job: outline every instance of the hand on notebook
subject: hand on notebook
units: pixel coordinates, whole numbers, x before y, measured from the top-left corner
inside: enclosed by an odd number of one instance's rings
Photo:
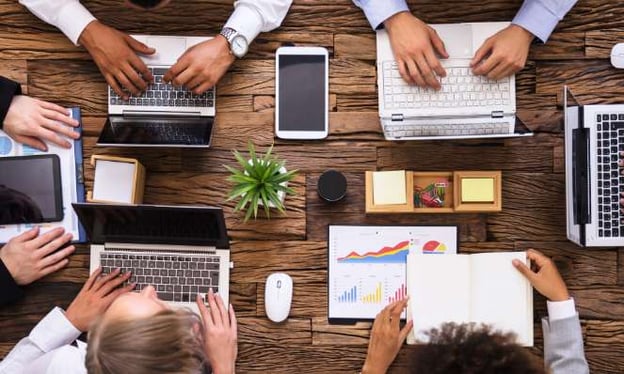
[[[524,68],[528,55],[530,45],[534,37],[530,32],[515,24],[511,25],[488,38],[484,43],[477,51],[471,62],[471,66],[475,75],[483,75],[494,80],[498,80],[511,75],[519,71]]]
[[[531,260],[531,269],[520,261],[514,259],[513,264],[529,281],[537,291],[551,301],[564,301],[570,298],[566,285],[558,271],[557,267],[550,258],[533,249],[527,250],[527,258]]]
[[[383,22],[389,36],[392,48],[401,76],[406,82],[423,87],[430,87],[437,90],[441,88],[438,78],[446,76],[446,72],[436,55],[436,52],[444,58],[448,58],[448,54],[442,41],[435,30],[408,12],[400,12],[390,17]]]
[[[99,267],[88,279],[78,294],[69,306],[65,314],[68,320],[79,330],[83,332],[88,331],[91,325],[98,317],[102,315],[114,300],[119,296],[134,289],[134,284],[132,283],[123,287],[118,287],[131,277],[130,271],[120,275],[120,269],[115,270],[109,274],[101,277],[102,271]]]
[[[218,35],[214,38],[196,45],[188,49],[169,70],[163,78],[165,82],[172,82],[177,86],[183,86],[191,90],[196,94],[200,94],[217,84],[220,79],[225,73],[236,58],[231,54],[229,45],[227,41],[223,36]]]
[[[220,296],[213,293],[212,289],[210,289],[207,298],[210,309],[207,309],[202,298],[198,295],[196,301],[204,324],[205,342],[205,352],[211,366],[213,374],[231,374],[235,373],[235,363],[237,355],[237,323],[233,307],[229,304],[229,310],[226,309]]]
[[[19,142],[43,151],[47,151],[47,145],[43,142],[46,140],[62,147],[69,148],[71,145],[69,141],[62,136],[72,139],[77,139],[80,135],[76,132],[71,128],[79,126],[79,122],[69,117],[68,110],[58,105],[47,102],[22,95],[17,95],[12,100],[3,125],[3,129],[10,137]]]
[[[404,299],[390,304],[383,309],[376,317],[372,327],[370,340],[366,359],[362,370],[362,374],[370,374],[385,373],[395,358],[407,336],[411,330],[413,325],[412,321],[407,322],[401,330],[400,325],[401,314],[407,305],[408,299]]]
[[[0,258],[16,283],[19,285],[27,285],[47,275],[59,270],[68,264],[69,260],[66,258],[75,251],[75,246],[69,246],[57,252],[58,249],[69,241],[72,237],[70,233],[64,234],[64,228],[57,228],[39,236],[39,228],[36,227],[13,238],[0,249]]]
[[[129,97],[128,92],[138,96],[141,92],[147,88],[148,83],[153,82],[153,77],[146,65],[137,55],[137,53],[148,55],[152,54],[156,51],[126,34],[103,24],[96,20],[89,23],[80,36],[79,43],[87,49],[108,83],[118,95],[125,99]]]

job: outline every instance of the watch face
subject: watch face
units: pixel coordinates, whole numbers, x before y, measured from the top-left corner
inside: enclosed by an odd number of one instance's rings
[[[244,56],[247,52],[248,48],[248,45],[247,41],[244,36],[240,35],[237,35],[232,39],[231,46],[232,53],[237,57],[240,58]]]

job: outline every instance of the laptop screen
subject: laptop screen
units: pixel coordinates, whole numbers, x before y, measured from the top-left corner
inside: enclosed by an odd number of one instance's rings
[[[213,246],[219,249],[229,248],[229,242],[222,209],[214,207],[199,207],[140,205],[121,205],[99,204],[76,203],[72,204],[92,243],[101,244],[108,242],[146,244],[192,245],[201,246]]]
[[[147,145],[173,145],[206,146],[210,144],[212,130],[214,118],[210,117],[173,117],[161,116],[157,118],[145,116],[109,116],[97,142],[99,144]]]

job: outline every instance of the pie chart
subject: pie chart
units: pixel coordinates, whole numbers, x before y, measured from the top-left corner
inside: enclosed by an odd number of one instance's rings
[[[447,249],[446,245],[442,243],[435,240],[431,240],[431,241],[426,242],[423,247],[423,253],[428,254],[444,253]]]
[[[11,152],[12,148],[12,143],[11,139],[6,136],[0,136],[0,155],[7,155]]]

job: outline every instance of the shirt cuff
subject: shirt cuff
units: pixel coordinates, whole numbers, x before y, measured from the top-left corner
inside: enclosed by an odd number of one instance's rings
[[[258,36],[262,28],[263,22],[262,16],[254,9],[244,4],[240,4],[235,9],[229,18],[224,27],[232,28],[244,36],[249,44]]]
[[[6,267],[2,260],[0,260],[0,284],[2,287],[2,292],[0,292],[0,306],[11,303],[15,301],[23,296],[23,291],[15,281]],[[0,119],[0,130],[2,127],[2,122]]]
[[[4,77],[0,76],[0,129],[2,129],[4,120],[8,112],[14,96],[21,94],[21,88],[20,84],[9,79]]]
[[[549,318],[550,321],[560,320],[572,317],[577,314],[575,307],[574,298],[567,299],[569,300],[555,302],[547,301],[547,306]]]
[[[527,0],[523,4],[512,21],[512,23],[522,27],[538,38],[544,43],[546,42],[560,20],[559,16],[555,14],[547,7],[540,2]]]
[[[378,3],[378,0],[366,0],[361,2],[361,6],[364,11],[366,17],[374,30],[376,30],[382,26],[383,22],[392,16],[400,12],[409,11],[408,7],[405,0],[383,0],[383,6],[375,5],[371,3]]]
[[[78,40],[80,36],[89,23],[97,19],[85,8],[85,7],[78,2],[68,2],[59,12],[56,26],[77,46],[79,45]]]
[[[78,338],[81,333],[66,317],[61,308],[56,307],[41,320],[30,333],[29,338],[35,344],[44,352],[49,352],[62,346],[70,344]]]

